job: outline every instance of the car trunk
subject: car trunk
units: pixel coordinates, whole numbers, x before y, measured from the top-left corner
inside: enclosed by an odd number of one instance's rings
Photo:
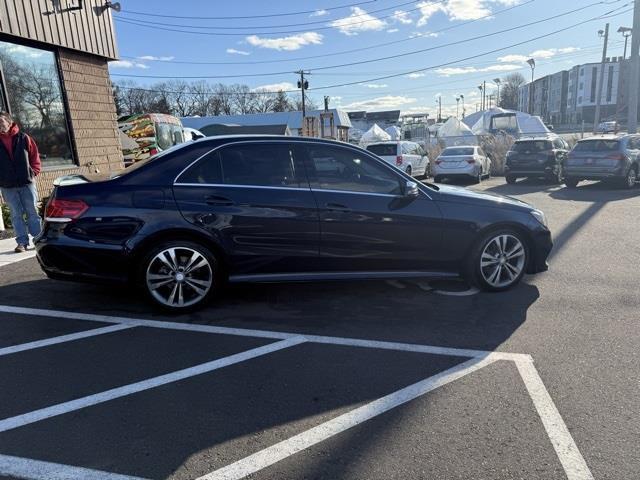
[[[439,159],[440,162],[439,167],[445,169],[458,169],[470,166],[466,161],[473,159],[473,155],[458,155],[456,156],[441,156]]]

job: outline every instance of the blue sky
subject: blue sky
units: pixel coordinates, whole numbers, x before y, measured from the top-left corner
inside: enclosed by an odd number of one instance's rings
[[[144,85],[169,79],[160,77],[234,76],[229,78],[209,78],[209,82],[236,83],[269,90],[295,90],[297,69],[309,70],[310,96],[320,105],[325,94],[331,96],[331,106],[354,110],[376,110],[401,109],[403,113],[427,112],[434,117],[437,97],[442,96],[443,114],[456,114],[456,96],[464,94],[467,113],[473,112],[479,99],[478,85],[487,80],[489,94],[496,90],[491,80],[517,70],[530,79],[531,71],[525,62],[530,56],[536,59],[536,77],[568,68],[576,64],[599,61],[603,47],[597,31],[610,21],[609,56],[622,56],[623,38],[616,31],[620,25],[631,26],[630,0],[563,0],[442,0],[410,2],[403,0],[331,0],[296,2],[246,0],[234,2],[194,0],[122,0],[122,12],[114,14],[121,60],[110,66],[114,81],[128,79],[120,75],[138,75],[146,78],[129,78]],[[616,16],[587,23],[560,33],[472,59],[463,59],[506,47],[594,18],[615,9]],[[464,40],[509,29],[554,16],[555,18],[530,26],[468,42]],[[453,42],[461,43],[414,54],[402,55],[409,52],[442,46]],[[175,62],[225,62],[234,64],[216,65]],[[238,17],[259,15],[264,17],[215,19],[206,17]],[[344,87],[321,88],[345,83],[352,84]],[[355,65],[339,66],[353,62],[368,62]],[[580,10],[564,16],[559,15],[575,9]],[[382,61],[366,61],[389,56]]]

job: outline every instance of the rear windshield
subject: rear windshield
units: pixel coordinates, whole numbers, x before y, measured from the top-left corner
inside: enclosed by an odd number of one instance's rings
[[[621,143],[617,140],[595,139],[591,140],[579,141],[574,148],[574,151],[585,151],[598,152],[617,151]]]
[[[470,147],[464,147],[460,148],[448,148],[443,151],[441,155],[442,156],[452,156],[473,155],[474,153],[474,148]]]
[[[397,156],[397,144],[373,144],[375,145],[370,145],[366,147],[367,150],[379,156]]]
[[[512,150],[513,151],[521,153],[529,152],[534,153],[553,149],[551,141],[526,141],[524,142],[517,142],[513,145]]]

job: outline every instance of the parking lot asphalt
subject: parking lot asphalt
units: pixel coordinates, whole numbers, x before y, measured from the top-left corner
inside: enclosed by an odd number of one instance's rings
[[[574,190],[530,180],[507,185],[498,177],[471,188],[515,196],[533,204],[547,213],[555,244],[548,273],[529,277],[512,291],[493,295],[471,291],[462,283],[413,281],[243,285],[230,287],[212,306],[188,316],[168,316],[151,310],[136,291],[46,280],[34,258],[0,266],[0,478],[221,478],[352,479],[427,478],[460,479],[565,478],[630,479],[640,472],[640,430],[638,289],[640,188],[628,191],[588,182]]]

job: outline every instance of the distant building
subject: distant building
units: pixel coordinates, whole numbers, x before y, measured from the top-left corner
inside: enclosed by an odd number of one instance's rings
[[[276,112],[252,114],[199,117],[181,117],[182,122],[185,127],[194,128],[205,132],[210,131],[221,131],[225,130],[224,126],[269,127],[276,129],[280,126],[285,126],[283,133],[289,132],[294,136],[301,136],[303,132],[303,123],[302,112],[298,111],[291,112]],[[331,109],[327,111],[333,115],[334,133],[333,138],[343,141],[348,141],[349,131],[352,125],[346,112],[336,109]],[[307,118],[312,117],[316,118],[316,124],[320,123],[325,112],[324,110],[306,111]],[[329,138],[328,128],[325,128],[325,138]],[[216,129],[212,126],[221,126]],[[329,126],[325,120],[325,126]]]
[[[547,111],[548,119],[551,124],[566,124],[567,90],[568,84],[568,71],[561,71],[549,76],[549,86],[547,100]]]

